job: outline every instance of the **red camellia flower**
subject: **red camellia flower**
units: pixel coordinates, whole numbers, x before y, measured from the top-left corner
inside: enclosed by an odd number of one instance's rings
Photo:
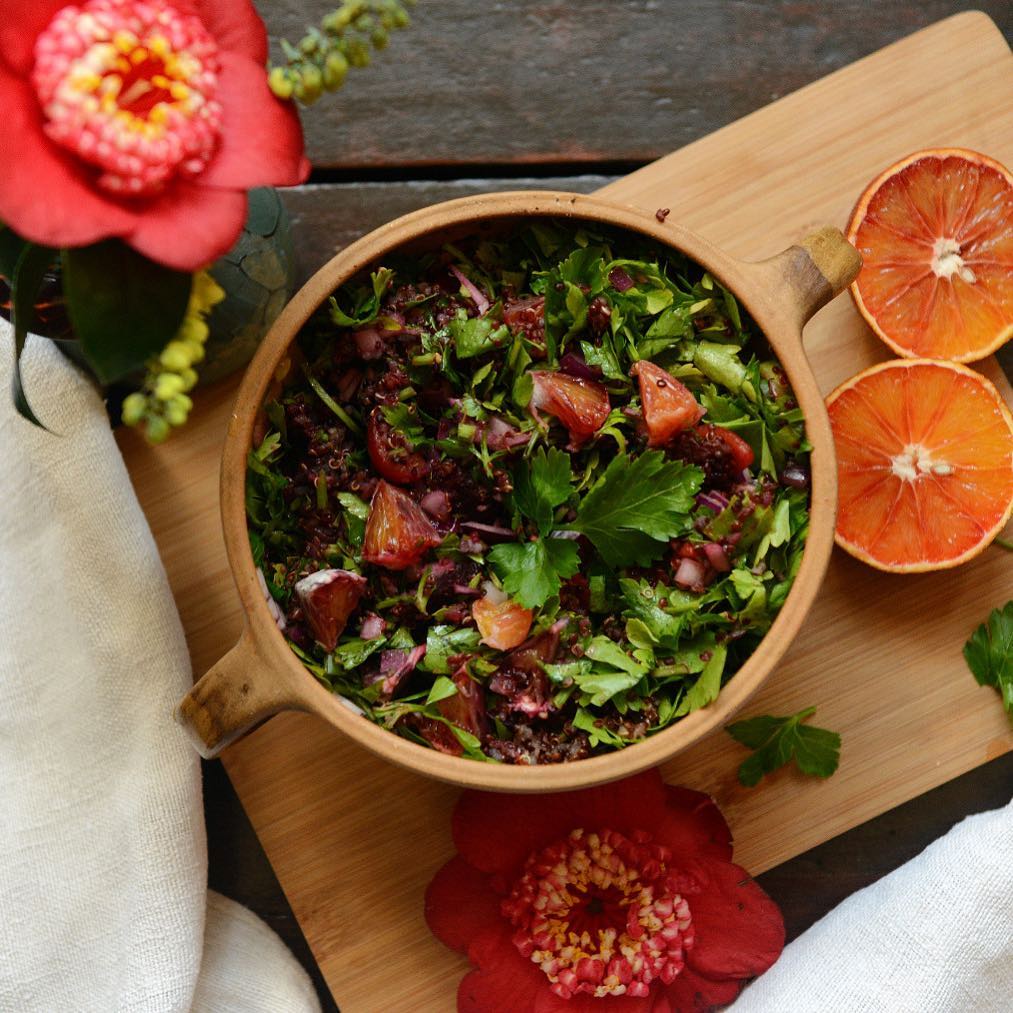
[[[459,983],[459,1013],[677,1013],[703,1010],[733,1001],[744,982],[771,967],[784,946],[784,926],[779,910],[743,869],[732,863],[731,831],[708,795],[664,784],[656,769],[611,785],[576,792],[534,796],[513,796],[465,791],[455,809],[451,828],[459,854],[438,871],[427,891],[425,914],[432,932],[448,946],[466,954],[476,967]]]
[[[308,173],[297,112],[271,95],[266,79],[267,37],[250,0],[26,0],[6,0],[0,22],[0,113],[6,137],[4,158],[0,162],[0,218],[28,240],[56,247],[75,247],[118,236],[151,259],[184,271],[200,269],[230,248],[240,233],[246,212],[246,190],[257,185],[290,185],[303,181]]]

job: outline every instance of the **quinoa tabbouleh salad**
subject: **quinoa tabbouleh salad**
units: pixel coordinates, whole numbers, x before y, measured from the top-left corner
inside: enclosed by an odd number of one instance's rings
[[[265,409],[268,427],[248,458],[247,508],[252,549],[276,621],[307,670],[367,718],[418,743],[476,760],[528,764],[576,760],[633,744],[713,701],[769,629],[798,571],[808,527],[809,469],[802,414],[768,345],[728,291],[682,255],[633,234],[539,218],[509,232],[388,263],[342,287],[302,330],[289,384]]]

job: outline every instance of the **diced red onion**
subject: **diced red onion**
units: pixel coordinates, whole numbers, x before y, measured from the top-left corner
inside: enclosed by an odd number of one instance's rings
[[[375,613],[367,613],[362,622],[360,629],[360,637],[364,640],[373,640],[382,636],[386,628],[386,621],[380,616]]]
[[[450,270],[469,294],[475,303],[480,315],[484,314],[490,305],[489,301],[482,291],[454,265],[450,265]]]
[[[340,378],[337,384],[336,391],[339,401],[343,402],[347,402],[351,400],[361,381],[362,375],[360,371],[356,369],[348,369]]]
[[[500,526],[485,524],[477,522],[466,521],[461,524],[461,528],[466,528],[492,536],[501,537],[516,538],[515,532],[511,529]]]
[[[479,597],[482,593],[478,588],[474,588],[466,584],[458,584],[453,584],[453,591],[457,594],[463,597]]]
[[[426,645],[415,646],[410,652],[399,650],[385,650],[380,652],[380,672],[383,678],[382,693],[387,696],[392,696],[405,677],[415,668],[426,652]]]
[[[675,574],[675,584],[681,588],[689,590],[702,587],[705,573],[704,568],[696,559],[682,558]]]
[[[486,426],[476,428],[475,440],[480,443],[483,435],[489,450],[502,450],[524,445],[530,440],[530,434],[522,432],[516,429],[499,416],[492,416]]]
[[[465,555],[480,555],[484,553],[486,549],[486,544],[476,537],[465,533],[461,538],[458,546],[458,550]]]
[[[442,490],[433,490],[422,497],[421,502],[422,508],[433,517],[440,520],[444,520],[450,515],[451,509],[450,499],[447,493]]]
[[[726,552],[722,545],[714,542],[704,543],[703,550],[709,563],[714,570],[718,572],[727,572],[731,570],[731,565]]]
[[[508,600],[508,595],[495,585],[492,581],[487,580],[482,583],[482,589],[486,598],[491,604],[496,605],[502,604]]]
[[[608,281],[617,292],[625,292],[635,284],[631,276],[622,267],[616,267],[609,272]]]
[[[786,466],[781,476],[781,480],[784,485],[796,489],[803,489],[808,488],[810,481],[810,477],[809,470],[803,465],[797,463],[793,463]]]
[[[600,367],[589,366],[582,356],[572,352],[567,352],[560,360],[559,365],[561,371],[575,377],[588,380],[599,380],[602,374]]]
[[[354,337],[359,355],[364,360],[370,361],[378,359],[383,355],[385,344],[382,334],[377,327],[367,327],[354,331]]]
[[[696,500],[697,504],[714,510],[719,513],[728,506],[729,500],[725,494],[717,490],[707,490],[697,495]]]

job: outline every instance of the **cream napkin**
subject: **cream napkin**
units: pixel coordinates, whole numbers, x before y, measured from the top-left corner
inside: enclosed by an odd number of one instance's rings
[[[48,342],[30,337],[23,361],[26,385],[37,414],[58,436],[41,431],[16,416],[8,395],[13,352],[10,328],[0,325],[0,839],[0,1011],[15,1013],[158,1011],[298,1013],[320,1009],[307,976],[273,933],[237,904],[208,895],[199,761],[171,712],[192,679],[183,633],[156,549],[95,390]]]
[[[732,1008],[733,1013],[1009,1013],[1013,1008],[1013,805],[967,818],[918,856],[879,881],[851,896],[786,948],[779,961],[744,992]]]

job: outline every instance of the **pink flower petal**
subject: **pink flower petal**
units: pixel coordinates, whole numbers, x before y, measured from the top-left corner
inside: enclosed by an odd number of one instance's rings
[[[647,997],[607,996],[599,998],[581,992],[568,999],[562,999],[546,989],[537,995],[532,1013],[653,1013],[654,1005],[654,992]]]
[[[743,868],[728,862],[702,860],[685,866],[702,887],[701,892],[687,895],[695,936],[694,946],[687,953],[687,964],[700,974],[718,980],[751,978],[766,971],[779,957],[784,947],[785,931],[780,910]]]
[[[245,189],[261,185],[284,186],[299,184],[308,177],[310,165],[303,155],[303,140],[300,122],[294,104],[280,101],[271,93],[263,67],[245,56],[227,52],[221,54],[221,72],[216,96],[223,108],[224,117],[219,149],[198,181],[203,186]]]
[[[0,21],[0,59],[19,75],[25,76],[29,74],[34,63],[34,47],[37,36],[45,29],[58,11],[68,5],[68,0],[5,0]]]
[[[723,816],[714,801],[706,794],[682,787],[666,786],[667,811],[663,819],[648,829],[658,842],[672,848],[675,861],[706,857],[730,862],[733,853],[731,832]]]
[[[264,24],[251,0],[192,0],[192,5],[211,34],[222,49],[245,55],[263,67],[268,57],[268,40]]]
[[[568,835],[575,828],[595,829],[608,828],[627,833],[637,829],[651,830],[665,815],[666,800],[663,782],[657,770],[653,769],[612,784],[573,792],[530,796],[506,795],[473,791],[463,792],[453,812],[452,829],[455,843],[461,856],[474,867],[486,872],[511,873],[534,851]]]
[[[230,249],[238,237],[246,215],[247,199],[245,193],[198,186],[193,184],[177,182],[164,194],[143,206],[139,211],[134,230],[126,239],[129,244],[150,258],[177,270],[192,271],[205,267]]]
[[[448,947],[465,954],[469,945],[478,935],[491,929],[500,930],[507,924],[500,912],[500,899],[490,888],[488,876],[479,872],[457,855],[438,871],[426,890],[424,914],[431,932]]]
[[[506,937],[479,969],[469,973],[461,980],[458,990],[457,1013],[533,1013],[537,996],[549,989],[548,979],[531,961],[523,958]]]
[[[42,130],[41,117],[34,91],[0,66],[0,120],[3,124],[6,151],[0,161],[0,218],[26,239],[51,246],[79,246],[128,232],[134,227],[137,215],[95,191],[89,177],[79,163],[46,138]]]
[[[727,980],[715,981],[697,973],[687,965],[671,985],[665,985],[651,1013],[706,1013],[716,1007],[722,1007],[732,1002],[737,996],[743,983],[737,980]]]

